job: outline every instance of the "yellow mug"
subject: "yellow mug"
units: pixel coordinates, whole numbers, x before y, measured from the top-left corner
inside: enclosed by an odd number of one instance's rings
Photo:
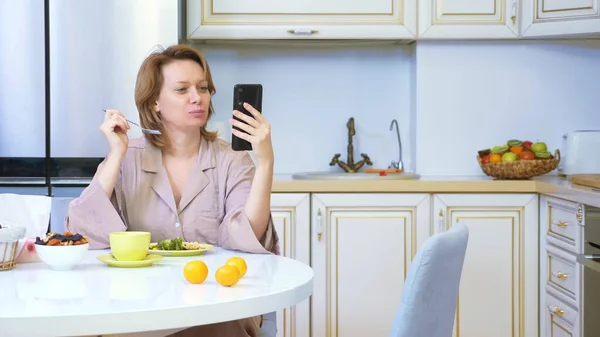
[[[122,232],[111,232],[109,238],[111,252],[115,259],[121,261],[140,261],[144,259],[148,253],[151,237],[150,232],[132,231],[126,231]]]

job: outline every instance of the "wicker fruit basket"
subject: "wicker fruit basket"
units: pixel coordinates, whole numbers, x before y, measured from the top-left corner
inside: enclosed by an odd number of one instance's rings
[[[24,235],[26,231],[25,227],[18,226],[4,225],[0,224],[0,271],[12,269],[16,263],[17,251],[19,240],[24,238]]]
[[[17,252],[18,242],[12,242],[8,243],[0,242],[0,271],[12,269],[16,263],[15,261]]]
[[[560,161],[560,151],[557,149],[552,157],[544,159],[525,160],[521,160],[510,162],[502,162],[482,164],[481,158],[478,154],[477,159],[482,170],[486,175],[497,179],[510,180],[523,180],[546,174],[556,169]]]

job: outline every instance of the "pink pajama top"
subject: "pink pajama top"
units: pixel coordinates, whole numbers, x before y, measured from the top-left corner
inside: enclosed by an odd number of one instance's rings
[[[182,192],[180,203],[176,206],[167,173],[162,163],[162,152],[143,137],[131,140],[112,195],[109,199],[95,177],[79,197],[70,203],[64,226],[68,231],[89,237],[91,249],[109,248],[109,233],[116,231],[149,231],[153,242],[165,239],[171,239],[181,236],[184,241],[206,243],[225,248],[254,253],[270,253],[279,254],[278,237],[271,217],[265,234],[261,241],[257,239],[245,214],[244,209],[251,187],[255,166],[248,153],[233,151],[229,143],[219,139],[212,141],[202,139],[197,164],[191,171],[189,182]]]

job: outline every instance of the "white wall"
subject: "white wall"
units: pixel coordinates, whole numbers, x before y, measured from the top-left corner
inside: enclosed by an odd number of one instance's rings
[[[208,57],[216,82],[217,94],[214,98],[218,121],[226,121],[231,111],[233,85],[237,83],[262,83],[265,88],[264,114],[272,124],[277,173],[320,170],[333,170],[328,165],[334,153],[342,153],[342,159],[346,159],[346,120],[353,115],[356,121],[355,158],[362,152],[367,153],[378,167],[386,167],[398,156],[395,135],[388,129],[391,120],[396,117],[401,128],[405,162],[423,175],[482,175],[475,158],[478,149],[494,146],[512,138],[526,138],[545,141],[552,150],[560,145],[560,137],[566,130],[600,128],[597,97],[600,85],[600,42],[555,42],[499,41],[495,42],[418,42],[416,46],[331,48],[300,47],[296,48],[198,47]]]

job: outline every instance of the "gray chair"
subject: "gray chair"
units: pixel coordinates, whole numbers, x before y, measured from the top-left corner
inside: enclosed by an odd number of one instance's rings
[[[462,223],[456,223],[448,231],[434,235],[426,240],[415,256],[411,264],[405,281],[400,304],[395,316],[389,337],[452,337],[460,281],[469,235],[468,227]]]

